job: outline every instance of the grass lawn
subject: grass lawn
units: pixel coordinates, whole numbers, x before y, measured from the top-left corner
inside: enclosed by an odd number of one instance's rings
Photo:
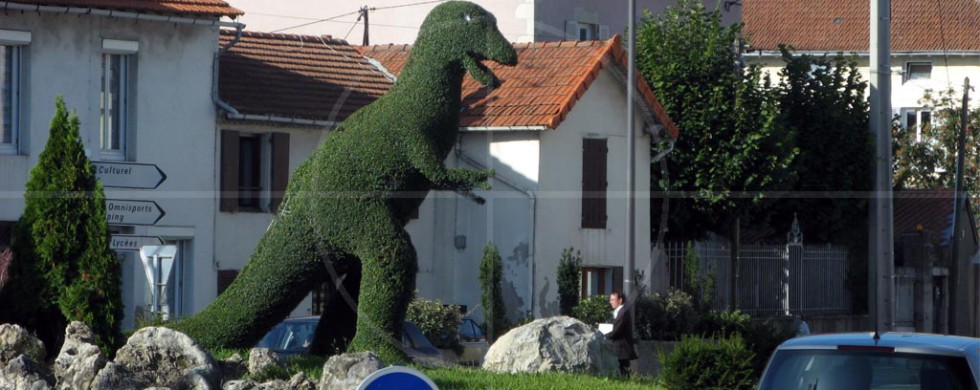
[[[663,390],[652,378],[635,378],[631,379],[598,377],[581,374],[553,373],[539,374],[516,374],[494,373],[477,368],[464,367],[450,368],[431,368],[415,367],[432,379],[441,390],[450,390],[469,389],[476,390],[495,389],[504,390],[537,389],[575,390],[630,389],[644,389]],[[286,360],[287,368],[261,374],[257,377],[247,378],[261,382],[272,379],[287,379],[295,373],[302,371],[310,378],[320,379],[325,358],[311,356]],[[212,355],[218,360],[226,358],[235,352],[240,353],[247,361],[248,350],[218,350]]]

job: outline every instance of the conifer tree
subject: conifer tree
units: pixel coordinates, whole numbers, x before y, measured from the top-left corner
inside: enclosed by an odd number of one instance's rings
[[[0,305],[13,304],[17,308],[3,313],[12,316],[11,321],[25,324],[40,336],[50,351],[61,345],[65,324],[69,321],[82,321],[92,329],[101,348],[108,353],[121,341],[119,325],[122,315],[119,260],[110,248],[103,189],[85,152],[79,133],[78,115],[68,113],[61,96],[56,99],[56,111],[51,123],[48,141],[29,177],[25,193],[25,210],[15,228],[14,253],[14,270],[0,300]]]

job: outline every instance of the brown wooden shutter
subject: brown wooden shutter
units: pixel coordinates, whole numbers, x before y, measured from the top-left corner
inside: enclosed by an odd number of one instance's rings
[[[617,292],[624,293],[624,282],[623,284],[624,276],[624,271],[623,267],[617,267],[612,267],[612,291]]]
[[[237,194],[239,189],[239,132],[230,130],[221,130],[220,184],[219,205],[219,211],[232,212],[237,211],[238,207],[238,198]]]
[[[289,133],[273,133],[271,137],[272,150],[271,155],[271,189],[269,211],[276,213],[281,203],[288,184],[289,170]]]
[[[606,199],[607,177],[607,139],[583,139],[582,202],[582,228],[606,228]]]
[[[240,272],[237,270],[218,270],[217,279],[217,293],[218,295],[222,294],[235,279]]]

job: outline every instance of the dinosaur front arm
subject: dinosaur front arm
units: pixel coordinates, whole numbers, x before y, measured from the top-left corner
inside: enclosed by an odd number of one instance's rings
[[[493,170],[472,170],[460,168],[447,169],[432,143],[425,140],[420,137],[408,140],[411,144],[408,154],[408,158],[412,166],[416,169],[433,184],[433,190],[445,190],[461,192],[467,192],[474,188],[489,189],[488,179],[494,175]]]

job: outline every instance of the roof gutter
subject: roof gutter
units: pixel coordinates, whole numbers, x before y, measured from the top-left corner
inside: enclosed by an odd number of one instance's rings
[[[472,126],[470,127],[460,127],[461,131],[529,131],[542,131],[552,129],[547,126]]]
[[[0,7],[4,10],[31,11],[30,12],[61,14],[94,15],[119,18],[154,21],[183,24],[243,28],[244,24],[237,22],[222,21],[218,19],[209,19],[164,15],[159,15],[85,7],[48,6],[42,5],[33,5],[11,2],[0,2]]]
[[[971,51],[961,50],[951,51],[931,50],[929,51],[892,51],[891,54],[894,57],[938,56],[975,57],[980,56],[980,51]],[[851,51],[839,50],[835,51],[827,50],[814,50],[812,51],[795,51],[792,53],[814,56],[835,56],[839,54],[851,55],[858,57],[870,57],[869,51]],[[743,53],[743,57],[759,57],[757,58],[767,57],[778,58],[782,56],[781,52],[777,50],[752,50]]]
[[[336,127],[340,123],[335,121],[330,121],[306,119],[286,117],[272,115],[250,114],[242,114],[236,111],[233,113],[229,111],[225,116],[229,119],[236,120],[255,121],[268,122],[282,124],[323,127]]]

